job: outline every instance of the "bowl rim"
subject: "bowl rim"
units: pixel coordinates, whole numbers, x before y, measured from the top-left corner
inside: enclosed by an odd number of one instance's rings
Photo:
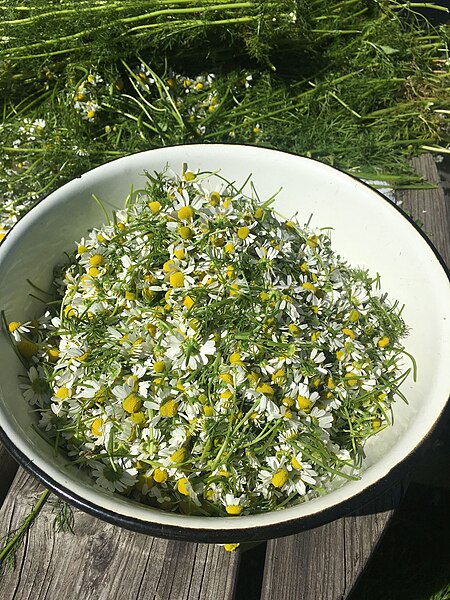
[[[239,520],[240,526],[234,529],[204,528],[177,525],[147,521],[102,507],[72,491],[66,486],[56,481],[15,445],[0,425],[0,441],[13,458],[27,471],[57,495],[85,512],[112,524],[140,533],[173,540],[203,543],[216,543],[261,541],[290,535],[320,526],[353,513],[391,488],[412,469],[414,460],[418,459],[444,429],[450,416],[450,402],[447,401],[428,432],[403,459],[377,480],[351,496],[316,512],[292,518],[279,522],[245,527],[245,518]],[[318,164],[328,169],[334,170],[364,186],[397,211],[423,239],[432,251],[450,283],[450,269],[430,239],[414,220],[398,205],[387,198],[384,194],[356,175],[314,159],[288,151],[261,147],[248,144],[197,144],[179,144],[133,153],[119,157],[85,171],[83,175],[118,161],[138,155],[189,146],[220,148],[224,146],[272,152],[288,155]],[[76,178],[72,178],[39,200],[25,212],[6,235],[3,241],[7,239],[11,230],[30,212],[44,200]]]

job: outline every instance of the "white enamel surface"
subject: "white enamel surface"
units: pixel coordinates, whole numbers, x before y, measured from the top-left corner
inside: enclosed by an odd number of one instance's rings
[[[55,456],[49,447],[32,428],[33,418],[21,397],[18,385],[18,375],[21,367],[3,330],[0,339],[0,425],[15,446],[57,483],[95,505],[120,514],[146,521],[192,528],[233,530],[271,524],[316,513],[348,499],[384,477],[426,437],[445,405],[450,392],[450,287],[447,277],[430,247],[416,230],[395,208],[366,186],[331,168],[310,160],[266,149],[225,145],[196,145],[159,149],[121,159],[96,169],[62,187],[43,201],[18,223],[0,247],[0,309],[5,311],[7,320],[25,321],[38,315],[42,309],[40,304],[29,297],[30,289],[27,278],[42,289],[48,288],[54,267],[68,249],[92,227],[104,223],[104,215],[92,198],[93,193],[110,209],[122,207],[131,185],[136,189],[144,186],[144,171],[158,171],[169,165],[178,173],[185,162],[191,170],[220,171],[223,176],[241,185],[251,172],[253,183],[262,202],[281,188],[274,205],[287,218],[298,212],[301,224],[311,217],[312,226],[333,228],[332,239],[333,247],[354,266],[363,266],[381,275],[382,289],[405,306],[404,317],[411,330],[405,346],[418,362],[418,378],[416,383],[409,379],[402,388],[409,401],[408,407],[398,399],[394,409],[394,425],[373,438],[368,446],[364,473],[359,481],[349,482],[323,497],[275,513],[234,519],[187,517],[158,511],[103,492],[74,470],[65,466],[65,460]]]

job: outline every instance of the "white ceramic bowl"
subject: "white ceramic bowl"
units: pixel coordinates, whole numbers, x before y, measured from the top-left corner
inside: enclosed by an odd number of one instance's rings
[[[10,320],[25,321],[40,314],[43,307],[29,296],[30,289],[27,279],[42,289],[48,288],[52,278],[52,269],[89,229],[104,223],[104,216],[92,197],[94,193],[110,211],[122,206],[132,183],[135,189],[143,186],[145,171],[159,171],[168,165],[179,173],[183,162],[192,170],[219,170],[228,179],[242,184],[250,173],[262,201],[281,189],[274,206],[287,218],[298,212],[302,224],[312,215],[312,226],[333,227],[332,246],[354,266],[363,266],[381,275],[382,289],[405,305],[404,318],[411,329],[405,348],[415,357],[418,367],[417,383],[408,378],[402,389],[409,402],[408,406],[398,399],[394,408],[394,424],[369,441],[362,479],[348,482],[324,496],[290,508],[267,514],[230,518],[184,516],[156,510],[101,490],[54,453],[33,427],[34,419],[20,393],[18,374],[23,371],[4,330],[0,339],[0,439],[23,466],[43,481],[45,485],[79,507],[103,519],[131,529],[163,537],[206,542],[247,541],[280,536],[325,523],[344,514],[362,504],[398,476],[400,468],[442,420],[450,390],[450,286],[441,259],[417,227],[395,206],[363,183],[339,171],[312,160],[272,150],[234,145],[190,145],[153,150],[120,159],[95,169],[61,187],[26,214],[7,236],[0,248],[0,307]]]

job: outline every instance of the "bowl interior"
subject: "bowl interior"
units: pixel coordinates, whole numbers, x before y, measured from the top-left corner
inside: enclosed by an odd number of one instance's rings
[[[250,176],[262,202],[278,191],[274,206],[286,218],[298,213],[300,224],[309,221],[313,227],[330,227],[333,248],[354,266],[366,267],[373,274],[380,273],[382,289],[405,306],[403,316],[410,329],[405,348],[415,357],[418,368],[417,382],[410,376],[401,389],[408,399],[408,406],[400,400],[395,403],[393,425],[370,440],[366,447],[366,458],[361,480],[346,483],[322,497],[275,513],[231,519],[188,517],[162,512],[104,492],[53,452],[33,427],[34,417],[20,395],[18,374],[23,371],[4,330],[0,337],[0,424],[6,438],[57,489],[91,507],[148,525],[153,533],[170,536],[173,528],[183,528],[178,537],[195,538],[195,531],[204,531],[203,538],[228,539],[230,531],[239,539],[245,539],[245,530],[264,528],[263,538],[271,537],[267,528],[321,514],[370,488],[410,454],[430,432],[445,406],[450,390],[448,359],[450,352],[450,292],[448,279],[435,253],[426,240],[398,209],[364,184],[336,170],[309,159],[266,149],[226,145],[194,145],[160,149],[123,158],[93,170],[54,192],[26,215],[8,235],[0,248],[0,307],[7,319],[24,321],[42,313],[43,305],[31,295],[30,281],[39,288],[48,290],[52,277],[52,269],[88,230],[103,223],[106,219],[91,195],[96,194],[109,212],[122,207],[131,187],[141,189],[145,182],[144,172],[162,171],[167,165],[180,174],[183,162],[193,171],[219,171],[226,178],[240,185]]]

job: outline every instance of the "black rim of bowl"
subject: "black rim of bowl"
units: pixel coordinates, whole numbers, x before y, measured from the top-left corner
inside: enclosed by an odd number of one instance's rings
[[[416,460],[425,452],[444,429],[450,416],[450,404],[448,400],[427,435],[417,443],[414,449],[381,478],[353,496],[320,511],[281,522],[253,527],[244,527],[240,517],[241,529],[204,529],[157,523],[123,515],[114,511],[103,508],[80,496],[56,481],[30,459],[10,440],[0,426],[0,441],[18,463],[54,493],[83,511],[112,524],[140,533],[173,540],[201,543],[225,543],[263,541],[269,539],[287,536],[320,526],[355,512],[363,512],[364,506],[386,492],[411,470]],[[397,205],[380,192],[355,176],[335,167],[324,165],[358,182],[377,194],[380,200],[386,202],[400,214],[416,231],[422,237],[433,252],[450,283],[450,271],[440,254],[429,239],[415,221]],[[236,144],[238,147],[255,148],[263,151],[267,150],[308,160],[323,165],[320,161],[286,151],[258,147],[247,144]],[[234,146],[235,144],[180,144],[171,147],[194,146]],[[144,152],[138,152],[103,164],[109,164]],[[385,498],[388,503],[383,509],[393,508],[389,504],[389,498]],[[33,206],[23,215],[19,221],[34,208]],[[146,152],[157,152],[162,149],[157,148]],[[90,172],[102,166],[101,165],[85,172]]]

